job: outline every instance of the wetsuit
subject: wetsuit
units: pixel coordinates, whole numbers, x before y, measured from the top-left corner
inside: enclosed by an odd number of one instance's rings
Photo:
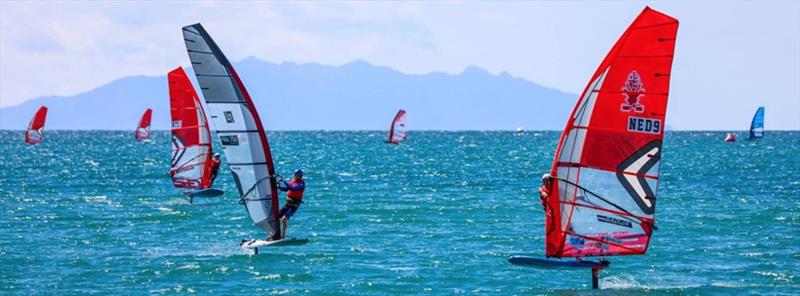
[[[211,174],[209,183],[209,187],[211,187],[212,186],[214,181],[217,176],[218,172],[221,162],[221,160],[216,160],[212,158],[211,161],[211,170],[210,174]]]
[[[297,210],[302,202],[303,195],[305,186],[305,182],[303,180],[293,179],[289,182],[283,182],[283,186],[278,188],[282,191],[286,191],[287,195],[286,204],[280,209],[279,214],[280,219],[285,216],[287,220],[291,218]]]
[[[542,206],[545,211],[547,211],[548,207],[547,206],[547,197],[549,196],[550,192],[550,188],[547,187],[549,186],[543,185],[539,188],[540,197],[540,201]]]
[[[546,220],[546,233],[549,235],[555,228],[556,223],[553,219],[552,211],[548,203],[548,198],[551,193],[553,180],[551,179],[542,185],[539,189],[540,197],[540,201],[542,205],[545,212]]]

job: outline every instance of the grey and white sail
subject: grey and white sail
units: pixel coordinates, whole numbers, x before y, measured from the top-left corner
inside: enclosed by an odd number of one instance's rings
[[[277,239],[281,237],[278,219],[278,191],[274,176],[274,167],[267,136],[252,100],[231,64],[200,23],[183,27],[183,34],[187,51],[198,82],[208,107],[208,111],[216,133],[220,140],[224,153],[240,194],[241,200],[253,222],[267,233],[269,237]]]

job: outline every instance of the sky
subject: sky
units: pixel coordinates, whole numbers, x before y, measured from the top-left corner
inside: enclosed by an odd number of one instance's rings
[[[675,129],[700,130],[745,130],[757,106],[766,106],[766,129],[800,129],[800,1],[782,1],[582,2],[360,2],[133,2],[38,2],[0,1],[0,107],[14,106],[32,98],[45,95],[75,95],[120,78],[133,75],[159,76],[178,65],[189,66],[180,30],[182,26],[199,22],[211,33],[232,61],[254,56],[267,61],[340,65],[359,59],[411,74],[435,72],[460,73],[469,65],[482,67],[495,75],[503,72],[570,93],[580,93],[606,53],[621,34],[646,5],[677,18],[680,24],[673,67],[667,124]]]

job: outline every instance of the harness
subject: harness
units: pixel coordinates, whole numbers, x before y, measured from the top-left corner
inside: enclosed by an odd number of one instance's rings
[[[299,202],[287,197],[285,206],[294,209],[292,210],[297,210],[301,204],[303,202],[301,201]]]

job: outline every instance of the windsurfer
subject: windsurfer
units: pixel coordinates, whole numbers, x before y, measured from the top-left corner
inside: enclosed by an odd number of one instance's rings
[[[548,205],[548,198],[553,188],[553,178],[551,174],[547,173],[542,176],[542,184],[539,189],[540,201],[544,211],[547,222],[546,223],[546,234],[548,235],[554,230],[555,230],[553,218],[552,211]]]
[[[285,238],[286,230],[288,225],[288,221],[298,209],[302,201],[305,185],[303,178],[303,172],[300,168],[294,171],[292,180],[288,182],[284,181],[279,188],[282,191],[286,191],[287,195],[286,204],[280,209],[279,214],[282,229],[281,230],[282,238]]]
[[[215,153],[212,158],[211,163],[210,177],[209,186],[210,187],[212,186],[214,181],[217,176],[218,172],[221,162],[221,158],[219,153]]]
[[[549,196],[552,186],[552,176],[548,173],[547,173],[542,176],[542,184],[539,188],[540,201],[545,211],[547,210],[547,197]]]

